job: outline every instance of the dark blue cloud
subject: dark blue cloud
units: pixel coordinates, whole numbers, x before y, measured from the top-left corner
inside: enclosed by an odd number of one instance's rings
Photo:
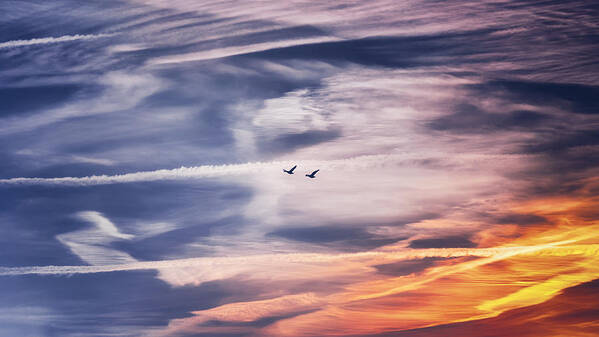
[[[245,296],[241,288],[236,289],[227,283],[208,282],[199,286],[174,288],[155,278],[156,272],[144,272],[137,271],[124,273],[83,274],[70,277],[47,277],[33,276],[3,277],[0,282],[3,294],[2,308],[21,307],[46,307],[57,319],[43,328],[43,336],[62,336],[84,332],[90,334],[106,334],[111,328],[129,335],[138,335],[140,329],[154,327],[165,327],[170,319],[188,317],[190,311],[206,309],[216,306],[224,299],[235,294]]]
[[[527,225],[531,225],[545,223],[548,221],[545,217],[533,214],[523,214],[513,213],[511,214],[507,214],[500,217],[496,220],[500,224],[508,224]]]
[[[455,108],[455,113],[441,117],[429,123],[429,127],[435,130],[444,131],[449,131],[461,133],[484,133],[492,131],[525,130],[530,130],[540,126],[544,126],[555,119],[549,115],[532,111],[522,110],[510,111],[502,113],[489,113],[484,111],[473,105],[467,104],[461,104]]]
[[[343,41],[306,44],[297,46],[287,47],[252,53],[242,57],[262,58],[275,60],[296,59],[317,60],[338,64],[354,63],[369,66],[400,67],[414,67],[435,64],[434,56],[446,56],[455,54],[460,45],[453,40],[462,39],[482,33],[477,31],[472,33],[454,34],[448,34],[427,36],[391,37],[377,37]],[[420,57],[426,55],[430,58],[424,59]]]
[[[291,227],[277,230],[267,234],[269,236],[274,236],[296,241],[322,245],[331,247],[347,251],[369,249],[393,243],[403,239],[404,238],[390,238],[382,237],[369,233],[364,228],[336,226],[319,226],[317,227]]]
[[[524,81],[505,80],[501,81],[491,81],[482,85],[478,85],[472,86],[478,93],[488,95],[496,95],[504,97],[515,103],[522,103],[535,105],[559,107],[564,108],[567,112],[586,114],[595,114],[599,113],[599,104],[596,99],[599,94],[599,86],[593,85]]]
[[[245,219],[238,217],[227,217],[216,221],[202,221],[202,219],[197,219],[195,224],[191,223],[185,225],[184,227],[175,229],[162,234],[156,235],[146,239],[116,242],[112,246],[121,251],[125,251],[135,258],[142,260],[160,260],[178,253],[184,253],[185,245],[189,243],[201,243],[204,239],[208,239],[213,232],[216,231],[223,235],[223,228],[225,232],[232,226],[239,228],[243,227],[245,223]],[[194,254],[198,255],[211,253],[206,249],[194,249]],[[194,221],[189,218],[189,222]]]
[[[452,258],[445,258],[430,257],[426,258],[413,260],[408,260],[385,264],[378,265],[374,266],[379,273],[396,277],[401,276],[409,275],[414,273],[418,273],[436,265],[438,261],[442,261],[447,260]]]
[[[293,133],[278,135],[274,139],[261,141],[259,145],[261,152],[278,154],[291,152],[300,148],[318,144],[334,140],[335,139],[341,137],[341,131],[333,129],[334,130],[311,130],[299,133]]]
[[[411,248],[423,249],[424,248],[471,248],[476,247],[476,244],[467,237],[461,236],[448,236],[444,237],[412,240],[409,246]]]
[[[549,139],[538,139],[536,144],[530,144],[524,148],[526,152],[533,153],[546,153],[559,154],[559,153],[576,147],[587,146],[591,146],[599,144],[599,131],[592,129],[588,129],[586,130],[575,130],[563,132]]]

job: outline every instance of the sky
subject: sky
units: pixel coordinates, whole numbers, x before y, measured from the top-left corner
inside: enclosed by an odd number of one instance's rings
[[[290,1],[271,0],[249,1],[135,0],[77,1],[2,0],[0,6],[0,336],[352,337],[406,337],[599,336],[599,5],[589,1],[454,0]],[[293,176],[282,171],[298,165]],[[315,179],[304,177],[319,168]]]

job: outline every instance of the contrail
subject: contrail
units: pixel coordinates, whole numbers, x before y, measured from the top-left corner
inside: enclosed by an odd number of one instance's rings
[[[171,180],[177,180],[195,178],[208,178],[234,175],[247,174],[261,171],[271,166],[284,164],[279,162],[265,163],[260,162],[254,163],[212,166],[214,165],[208,165],[192,167],[182,167],[174,169],[163,169],[152,171],[145,171],[116,175],[97,175],[82,177],[37,178],[18,178],[0,179],[0,185],[4,184],[19,185],[56,185],[79,186],[87,186],[148,181]]]
[[[115,34],[108,34],[86,35],[78,35],[68,35],[57,37],[53,37],[37,38],[26,40],[16,40],[8,41],[0,43],[0,49],[5,48],[44,44],[56,43],[72,41],[81,40],[90,40],[105,37],[109,37]]]
[[[115,175],[97,175],[81,177],[31,178],[24,177],[0,179],[0,185],[53,185],[76,186],[87,186],[126,183],[171,180],[197,179],[252,174],[272,170],[279,170],[288,165],[293,161],[254,162],[238,164],[214,165],[207,165],[191,167],[183,167],[172,169],[163,169],[151,171],[144,171]],[[439,158],[434,156],[429,156],[401,154],[382,154],[378,155],[365,155],[343,159],[325,160],[318,161],[310,160],[301,162],[303,167],[316,167],[329,170],[360,170],[369,168],[393,166],[404,163],[417,162],[423,159]],[[479,159],[497,159],[498,156],[488,155],[469,155],[465,156],[454,156],[454,158],[444,158],[448,160],[455,160],[456,158],[475,157]],[[504,159],[507,155],[501,155]]]
[[[78,186],[87,186],[147,181],[194,179],[209,178],[256,173],[272,169],[278,169],[289,164],[289,161],[274,161],[272,162],[259,162],[239,164],[219,165],[207,165],[192,167],[182,167],[174,169],[163,169],[152,171],[145,171],[116,175],[97,175],[82,177],[34,178],[16,178],[0,179],[0,185],[55,185]],[[364,168],[376,166],[382,166],[398,161],[402,158],[398,155],[369,155],[345,159],[322,161],[303,161],[304,165],[315,166],[328,169],[353,168]]]
[[[403,249],[392,251],[374,251],[344,254],[295,253],[287,254],[271,254],[231,257],[207,257],[137,262],[124,264],[83,266],[44,266],[6,267],[0,268],[0,276],[34,274],[45,275],[43,274],[55,275],[82,274],[140,270],[158,270],[175,268],[198,267],[204,267],[208,270],[214,270],[220,267],[243,266],[262,266],[267,265],[271,266],[302,263],[335,263],[341,261],[362,261],[367,265],[376,264],[386,261],[418,259],[430,257],[441,257],[446,258],[468,256],[479,257],[510,256],[543,252],[542,255],[553,254],[572,254],[597,255],[599,249],[596,244],[586,249],[567,247],[556,247],[552,245],[541,245],[537,246],[506,247],[490,248],[457,248]]]

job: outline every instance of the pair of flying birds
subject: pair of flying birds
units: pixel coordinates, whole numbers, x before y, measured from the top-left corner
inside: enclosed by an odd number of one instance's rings
[[[294,170],[297,168],[297,164],[290,169],[288,170],[283,169],[284,172],[288,174],[294,174]],[[316,170],[309,174],[305,174],[305,176],[311,178],[315,178],[316,173],[319,172],[319,169]]]

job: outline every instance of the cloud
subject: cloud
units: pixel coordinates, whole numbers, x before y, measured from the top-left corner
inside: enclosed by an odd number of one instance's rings
[[[111,166],[115,164],[115,161],[108,159],[98,158],[94,158],[83,156],[72,156],[71,158],[74,162],[89,163],[98,165]]]
[[[579,114],[596,114],[599,109],[599,105],[594,98],[599,94],[599,88],[596,84],[588,84],[556,83],[539,81],[495,80],[473,88],[477,93],[498,94],[505,96],[515,103],[527,103],[532,105],[561,107],[571,112]]]
[[[594,82],[593,77],[583,72],[593,61],[593,49],[587,41],[592,41],[594,23],[586,13],[587,7],[582,1],[568,6],[553,2],[544,4],[528,3],[516,8],[509,2],[484,2],[469,4],[459,1],[450,1],[441,6],[434,3],[417,2],[417,6],[411,3],[400,4],[386,0],[378,0],[367,4],[345,3],[334,6],[305,2],[278,3],[266,0],[259,6],[252,6],[231,0],[206,5],[184,0],[166,2],[158,0],[137,0],[144,4],[184,12],[207,14],[222,22],[202,27],[204,32],[186,32],[185,36],[197,43],[205,41],[197,36],[208,30],[211,36],[239,36],[245,34],[227,30],[239,23],[244,29],[246,24],[256,30],[256,24],[276,30],[309,25],[328,33],[328,37],[339,41],[339,45],[323,43],[284,47],[272,49],[263,45],[272,41],[259,38],[244,46],[228,46],[207,51],[155,57],[155,61],[169,60],[174,62],[227,56],[245,52],[266,53],[254,56],[267,58],[296,57],[322,60],[327,59],[331,62],[356,62],[362,64],[401,67],[417,65],[465,65],[469,69],[495,75],[500,78],[511,77],[530,80],[589,84]],[[540,15],[539,7],[551,12],[563,12],[582,23],[576,24],[559,16]],[[388,42],[377,45],[367,45],[381,37]],[[546,30],[548,24],[560,29]],[[544,58],[533,57],[542,54]]]
[[[70,232],[55,236],[57,240],[67,247],[76,255],[84,261],[92,265],[101,265],[117,263],[132,263],[137,261],[128,254],[110,247],[111,242],[118,240],[129,240],[133,238],[133,235],[121,233],[115,225],[108,219],[98,212],[92,211],[84,211],[76,214],[77,217],[94,225],[93,227]]]
[[[44,334],[45,326],[51,322],[58,320],[65,319],[62,315],[46,307],[40,306],[33,306],[21,305],[7,306],[7,303],[2,303],[6,306],[0,307],[0,334],[5,335],[24,334],[33,336]]]
[[[456,113],[448,116],[444,116],[430,122],[428,126],[435,130],[459,132],[465,133],[504,132],[512,130],[531,130],[536,127],[543,127],[553,122],[553,117],[536,112],[523,110],[504,113],[488,113],[479,109],[475,106],[471,105],[464,105],[456,108]]]
[[[514,213],[510,214],[506,214],[496,219],[499,224],[508,224],[529,225],[538,224],[542,223],[546,223],[548,220],[544,217],[533,214],[521,214]]]
[[[84,211],[77,214],[81,219],[88,221],[95,224],[102,232],[110,236],[121,239],[129,239],[133,238],[133,235],[126,234],[120,233],[118,229],[111,221],[104,217],[103,217],[101,213],[93,211]]]
[[[239,302],[226,304],[210,309],[191,312],[194,316],[186,318],[171,320],[166,328],[155,334],[150,334],[150,336],[168,336],[185,332],[197,334],[205,331],[214,333],[218,331],[218,326],[223,325],[223,332],[227,332],[231,330],[231,325],[236,323],[243,327],[248,331],[253,329],[246,324],[249,322],[258,321],[270,317],[282,319],[294,314],[299,314],[319,308],[324,302],[322,298],[312,293],[301,293],[303,294],[286,295],[270,299],[246,302]],[[216,323],[216,327],[210,327],[204,328],[199,325],[212,322]]]
[[[386,275],[397,276],[402,276],[409,275],[414,273],[421,272],[433,266],[438,262],[444,260],[444,258],[434,257],[426,257],[421,259],[415,260],[408,260],[378,265],[374,266],[378,272]]]
[[[379,331],[380,326],[394,326],[392,317],[376,320],[377,324],[355,325],[349,323],[360,315],[375,318],[386,313],[396,312],[397,305],[401,304],[400,292],[409,298],[413,292],[422,300],[431,296],[430,292],[438,287],[434,284],[440,280],[468,279],[469,275],[477,275],[501,261],[524,259],[534,264],[549,258],[581,258],[585,260],[584,278],[563,278],[565,282],[547,281],[541,276],[536,283],[502,299],[510,305],[499,308],[494,306],[490,315],[515,306],[522,306],[526,303],[537,303],[551,296],[550,291],[541,298],[524,297],[520,295],[528,292],[534,294],[537,289],[551,289],[555,291],[570,286],[573,282],[593,275],[592,261],[596,260],[598,251],[596,245],[576,245],[575,242],[587,240],[587,235],[565,235],[575,239],[530,246],[520,246],[497,248],[459,249],[413,249],[374,251],[351,254],[297,254],[253,256],[230,258],[214,258],[203,267],[192,266],[190,260],[176,273],[169,275],[170,280],[181,282],[183,277],[207,280],[208,268],[215,275],[226,279],[234,275],[245,282],[249,279],[262,279],[266,286],[278,281],[290,288],[290,282],[302,279],[304,283],[311,277],[325,283],[333,281],[345,283],[344,287],[329,294],[330,288],[319,288],[325,293],[318,297],[324,304],[318,304],[315,310],[267,325],[259,334],[273,334],[293,336],[300,332],[307,334],[323,333],[323,329],[334,320],[339,323],[334,331],[339,333]],[[257,301],[254,312],[253,302],[228,304],[208,311],[206,316],[177,320],[175,326],[198,331],[213,331],[212,319],[233,322],[246,318],[253,321],[270,316],[273,312],[261,310],[261,301]],[[403,269],[381,274],[378,278],[367,272],[365,265],[379,270],[381,265],[388,266],[394,264],[400,266],[404,263]],[[209,312],[222,313],[231,313],[234,308],[242,308],[251,317],[230,315],[222,318],[211,316]],[[401,325],[410,327],[409,312],[418,312],[420,306],[404,306],[404,311],[408,315]],[[422,325],[428,325],[436,320],[424,315],[414,319]],[[515,277],[508,269],[499,271],[495,278]],[[231,332],[235,325],[217,324],[219,330]],[[436,258],[438,264],[428,263],[431,258]],[[481,296],[472,297],[480,304]],[[229,266],[235,266],[235,271],[227,270]],[[459,259],[468,256],[480,259]],[[466,286],[472,287],[472,282],[465,282]],[[290,311],[294,310],[292,304],[288,302]],[[301,312],[300,304],[294,309]],[[548,272],[541,267],[544,276]],[[168,271],[176,269],[168,268],[160,271]],[[344,264],[349,269],[341,269]],[[420,272],[413,276],[410,272]],[[432,310],[426,306],[423,310]]]
[[[569,335],[592,336],[596,330],[596,325],[589,323],[597,320],[596,302],[592,300],[599,296],[599,281],[596,280],[565,289],[553,298],[543,303],[504,312],[496,317],[475,320],[402,331],[394,331],[378,334],[368,335],[364,337],[432,337],[455,336],[482,337],[492,337],[505,336],[503,330],[518,331],[519,336],[530,337],[542,335],[546,336],[557,335]]]
[[[303,242],[309,244],[324,245],[335,248],[342,251],[353,251],[384,246],[405,239],[400,237],[379,236],[375,234],[369,233],[364,229],[359,227],[347,227],[347,225],[339,225],[341,226],[289,227],[278,229],[266,235],[269,237],[280,237],[289,240]]]
[[[48,109],[34,115],[12,116],[0,119],[0,136],[13,134],[28,131],[61,121],[78,117],[91,116],[104,113],[112,113],[134,108],[143,100],[149,96],[159,91],[165,87],[165,83],[155,76],[147,74],[138,74],[121,71],[112,71],[104,74],[97,79],[103,90],[99,95],[72,100],[59,107]]]
[[[51,37],[39,38],[24,40],[15,40],[3,42],[0,42],[0,49],[5,48],[11,48],[25,46],[57,43],[74,41],[85,40],[91,40],[100,38],[109,37],[116,34],[98,34],[82,35],[76,34],[78,35],[66,35],[58,37]]]
[[[272,42],[255,43],[250,45],[240,46],[234,46],[198,52],[182,54],[170,56],[165,56],[152,59],[147,63],[150,65],[158,65],[207,60],[227,57],[263,51],[280,48],[305,44],[326,41],[336,40],[336,38],[330,37],[317,37],[313,38],[306,38],[291,40],[287,40]]]
[[[417,239],[411,241],[409,247],[412,248],[458,248],[456,247],[465,248],[469,248],[474,247],[477,245],[471,241],[467,237],[459,236],[448,236],[448,237]]]

